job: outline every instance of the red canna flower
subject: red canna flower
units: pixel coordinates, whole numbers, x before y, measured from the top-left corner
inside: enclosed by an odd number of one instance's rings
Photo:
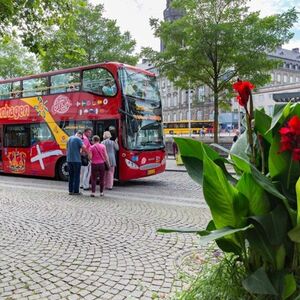
[[[293,150],[293,160],[300,160],[300,148],[297,148]]]
[[[300,119],[298,116],[294,116],[288,121],[287,126],[283,127],[279,130],[280,136],[281,134],[280,147],[280,152],[289,151],[293,152],[292,153],[292,159],[298,161],[296,160],[300,160]]]
[[[238,92],[239,95],[237,97],[238,102],[240,105],[245,107],[247,105],[251,91],[254,87],[255,86],[251,83],[247,81],[243,81],[239,80],[237,82],[233,84],[233,86],[234,90]]]
[[[294,116],[289,120],[288,125],[290,128],[291,132],[292,132],[297,135],[300,135],[300,118],[299,120],[298,116]]]

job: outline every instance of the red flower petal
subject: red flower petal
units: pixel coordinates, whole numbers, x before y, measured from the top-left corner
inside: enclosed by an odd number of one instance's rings
[[[246,106],[249,99],[249,98],[251,91],[254,87],[255,86],[251,83],[247,81],[240,81],[240,80],[233,84],[233,86],[234,90],[238,92],[239,95],[237,99],[240,105],[242,106]]]
[[[288,127],[282,127],[279,131],[280,134],[282,135],[286,135],[292,133],[290,128]]]
[[[296,148],[294,149],[293,150],[293,154],[292,159],[297,161],[300,160],[300,148]]]
[[[300,120],[298,116],[294,116],[289,120],[288,125],[293,133],[297,135],[300,135]]]

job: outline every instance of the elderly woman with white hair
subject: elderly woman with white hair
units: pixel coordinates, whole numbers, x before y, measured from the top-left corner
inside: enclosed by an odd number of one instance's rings
[[[103,135],[103,139],[102,144],[104,144],[106,148],[107,152],[109,158],[110,166],[109,170],[105,171],[104,182],[104,184],[105,188],[111,190],[113,187],[114,175],[116,164],[116,153],[119,149],[119,147],[117,139],[114,141],[111,140],[111,134],[109,131],[105,131]]]

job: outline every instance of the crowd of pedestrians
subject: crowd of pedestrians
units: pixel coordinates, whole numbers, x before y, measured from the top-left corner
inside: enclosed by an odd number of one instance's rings
[[[90,197],[95,197],[96,193],[96,186],[98,180],[99,182],[100,196],[104,196],[104,189],[112,190],[113,186],[116,163],[116,153],[119,149],[117,137],[113,142],[110,131],[105,131],[103,135],[103,140],[100,144],[100,138],[97,134],[92,137],[92,128],[87,128],[83,131],[77,131],[74,136],[70,137],[67,143],[67,160],[69,171],[69,195],[79,195],[83,194],[78,190],[81,188],[86,191],[91,190]],[[89,162],[86,166],[82,165],[82,156],[88,157]]]

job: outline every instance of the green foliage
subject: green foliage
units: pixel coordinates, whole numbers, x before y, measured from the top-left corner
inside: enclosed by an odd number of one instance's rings
[[[278,296],[278,294],[274,288],[265,271],[263,267],[261,268],[260,268],[243,281],[243,285],[248,292],[254,294],[252,293],[256,293],[264,295],[273,295]]]
[[[81,65],[85,65],[107,61],[119,61],[131,64],[136,64],[138,58],[133,53],[136,42],[131,37],[129,32],[121,33],[120,28],[116,25],[116,21],[107,19],[103,17],[103,6],[89,4],[85,6],[77,5],[74,9],[73,16],[68,16],[58,28],[54,27],[50,27],[47,33],[42,38],[40,43],[42,46],[43,51],[40,52],[43,67],[46,71],[56,69],[71,67]]]
[[[30,53],[29,50],[24,47],[17,41],[12,39],[12,40],[5,41],[1,40],[0,43],[0,78],[4,79],[23,76],[33,74],[39,72],[39,63],[34,54]]]
[[[258,12],[248,12],[247,0],[233,0],[229,1],[223,0],[172,0],[172,6],[183,13],[182,17],[173,22],[166,21],[150,20],[156,36],[162,39],[164,47],[164,52],[156,52],[149,48],[143,49],[143,55],[147,57],[157,65],[162,73],[181,87],[186,88],[190,85],[197,86],[205,84],[212,90],[215,112],[215,142],[217,142],[217,132],[219,102],[225,90],[230,89],[229,83],[231,79],[237,76],[248,79],[257,86],[262,86],[270,80],[269,71],[277,67],[280,62],[267,58],[267,53],[274,50],[279,45],[286,43],[293,35],[290,30],[297,19],[296,9],[291,9],[284,13],[263,18],[260,17]]]
[[[16,1],[8,0],[0,0],[0,36],[15,34],[20,34],[24,45],[30,48],[32,52],[39,53],[39,39],[46,33],[45,30],[46,26],[56,25],[62,23],[65,17],[73,15],[73,11],[74,5],[86,5],[87,0],[33,0],[35,1],[21,0]]]
[[[247,128],[249,134],[244,136],[245,140],[251,134],[256,142],[253,146],[255,151],[249,153],[247,149],[248,145],[243,141],[230,152],[230,161],[237,171],[236,181],[229,182],[224,165],[225,159],[221,159],[217,153],[202,143],[190,139],[176,138],[176,142],[180,150],[182,158],[191,177],[203,185],[203,194],[212,214],[212,220],[204,231],[196,231],[200,236],[200,244],[214,240],[223,251],[235,254],[245,270],[245,278],[239,282],[255,299],[270,299],[275,300],[296,299],[300,292],[300,178],[300,160],[292,160],[292,153],[280,151],[280,130],[296,114],[300,119],[300,103],[284,105],[276,108],[272,120],[261,111],[255,113],[255,125],[253,133],[251,128]],[[299,127],[293,133],[299,140]],[[256,156],[254,160],[249,160],[253,152]],[[202,175],[197,175],[196,167]],[[191,158],[198,161],[197,166]],[[229,274],[233,270],[226,270]],[[212,292],[211,299],[215,298]]]
[[[224,257],[220,258],[215,262],[211,262],[216,259],[213,257],[209,260],[205,261],[201,266],[201,271],[196,279],[190,278],[190,284],[189,288],[177,294],[174,300],[225,300],[249,300],[253,298],[241,287],[240,282],[244,279],[246,275],[244,267],[238,262],[237,257],[231,255],[227,255]]]

